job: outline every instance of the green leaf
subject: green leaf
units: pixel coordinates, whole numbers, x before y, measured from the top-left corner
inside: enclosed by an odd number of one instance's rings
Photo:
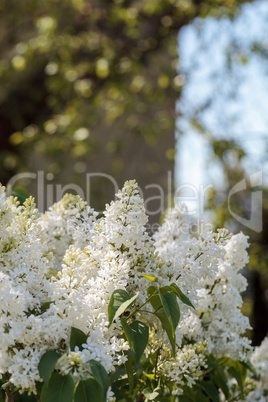
[[[175,330],[179,322],[180,316],[180,309],[176,299],[172,292],[167,292],[162,295],[160,295],[160,296],[162,300],[163,306],[168,316],[169,313],[170,315],[170,317]]]
[[[77,328],[73,327],[71,328],[70,343],[70,348],[73,352],[76,346],[81,350],[82,350],[82,344],[86,344],[87,342],[87,335],[82,331]]]
[[[257,372],[255,368],[249,360],[245,362],[241,362],[241,364],[247,368],[247,369],[251,371],[253,375],[255,380],[258,380],[259,377]]]
[[[103,393],[100,386],[96,380],[94,379],[87,379],[89,380],[80,381],[77,386],[75,390],[74,398],[73,402],[99,402],[101,401],[103,397]]]
[[[48,301],[50,302],[45,302],[41,307],[41,313],[43,313],[49,309],[51,304],[56,302],[52,301]]]
[[[173,283],[169,286],[173,289],[174,294],[185,304],[195,309],[195,308],[189,299],[180,289],[175,283]]]
[[[239,361],[235,361],[229,358],[226,364],[226,365],[230,367],[234,367],[240,377],[240,378],[243,385],[245,381],[247,376],[247,371],[248,371],[246,366],[242,364],[243,363]]]
[[[44,381],[46,383],[48,383],[53,372],[57,362],[61,356],[60,354],[55,351],[50,350],[44,353],[41,358],[38,367],[39,372],[41,377]]]
[[[205,394],[201,387],[196,386],[197,390],[196,395],[195,393],[194,400],[192,397],[191,401],[206,402],[210,402],[210,398]]]
[[[121,322],[124,332],[125,335],[129,343],[131,349],[135,357],[136,362],[138,363],[147,345],[149,337],[149,329],[147,325],[142,322],[137,320],[132,322],[129,326],[125,319],[121,317]]]
[[[220,388],[224,394],[226,398],[227,401],[229,397],[229,395],[228,380],[222,368],[217,368],[213,374],[212,376],[212,380],[214,381],[218,388]]]
[[[130,393],[132,393],[134,385],[134,377],[133,370],[132,359],[133,359],[129,354],[128,356],[128,360],[124,363],[128,378],[129,389]]]
[[[63,376],[57,373],[53,373],[50,380],[48,384],[44,383],[41,393],[41,398],[42,402],[73,402],[74,385],[73,378],[69,375]]]
[[[240,389],[242,398],[244,399],[244,389],[242,380],[240,375],[236,369],[236,368],[232,366],[232,367],[229,368],[228,371],[229,374],[236,379],[237,382]]]
[[[153,276],[141,273],[142,276],[150,281],[154,282],[158,282],[158,278]]]
[[[127,308],[131,305],[138,296],[140,292],[138,292],[132,297],[125,291],[121,289],[118,289],[113,292],[110,299],[108,307],[108,315],[109,325],[117,318],[122,314],[124,313]]]
[[[192,398],[194,397],[193,396],[189,397],[188,395],[185,395],[185,390],[183,395],[180,395],[180,399],[178,400],[181,402],[196,402],[197,400]],[[168,402],[171,400],[167,401],[169,400],[167,399],[166,398],[165,402],[169,401]],[[209,402],[209,400],[205,401],[208,402]]]
[[[149,379],[152,381],[153,380],[157,381],[156,380],[156,377],[154,373],[153,374],[147,373],[144,372],[143,374]]]
[[[89,363],[90,363],[91,373],[94,378],[100,386],[101,387],[102,395],[102,400],[105,402],[106,400],[106,395],[110,384],[110,380],[108,375],[105,369],[100,363],[95,360],[91,359]]]
[[[216,369],[221,366],[220,365],[220,364],[215,362],[215,361],[210,362],[209,360],[207,364],[209,370],[210,369]]]
[[[162,299],[159,294],[155,294],[150,300],[150,302],[154,309],[154,313],[158,318],[167,334],[174,354],[175,352],[175,343],[176,345],[175,336],[175,329],[174,327],[170,315],[170,319],[166,312],[167,306],[165,306],[166,308],[165,310],[164,307],[162,303]],[[151,296],[154,292],[152,288],[155,288],[152,286],[148,288],[148,295]]]
[[[1,388],[0,391],[0,402],[5,402],[5,393]]]
[[[157,300],[153,298],[156,297],[156,298],[159,297],[159,289],[155,286],[152,285],[148,287],[147,291],[148,297],[152,297],[152,300]],[[155,294],[153,297],[154,292]]]
[[[213,382],[211,381],[207,381],[203,383],[202,386],[203,389],[208,396],[212,402],[218,402],[220,401],[219,397],[219,393],[217,388]]]
[[[36,384],[36,390],[38,395],[42,394],[41,393],[42,385],[43,387],[43,382],[39,381],[36,381],[35,386]]]
[[[156,399],[159,395],[161,392],[161,388],[158,387],[152,391],[148,388],[145,388],[143,392],[144,396],[150,401],[152,401]]]
[[[173,353],[175,353],[175,347],[176,343],[175,336],[175,331],[179,321],[180,317],[180,310],[176,298],[172,292],[166,292],[162,294],[160,290],[152,297],[152,295],[156,292],[157,288],[154,286],[150,286],[148,289],[148,296],[151,297],[150,302],[155,311],[153,312],[160,320],[163,327],[167,334],[172,347]]]
[[[110,384],[111,384],[117,381],[121,378],[126,375],[126,369],[124,368],[119,368],[121,369],[116,369],[116,371],[111,374],[109,378],[110,378]]]
[[[14,400],[17,402],[36,402],[37,400],[37,399],[36,395],[32,394],[28,395],[28,392],[25,392],[22,394],[17,393],[16,396],[14,394]]]

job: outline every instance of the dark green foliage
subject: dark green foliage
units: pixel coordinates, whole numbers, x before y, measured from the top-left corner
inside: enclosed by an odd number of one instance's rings
[[[74,402],[98,402],[102,401],[102,391],[100,386],[96,380],[92,379],[87,379],[89,380],[81,381],[79,382],[75,390],[74,397]]]
[[[50,380],[48,384],[44,384],[42,388],[41,397],[41,401],[57,402],[73,402],[74,383],[71,375],[63,376],[57,373],[53,373]]]
[[[48,383],[54,370],[55,366],[61,355],[55,351],[46,351],[41,358],[38,367],[41,378],[43,379],[46,384]]]
[[[149,337],[149,330],[148,326],[140,321],[134,320],[129,326],[127,323],[125,319],[121,317],[121,322],[126,338],[135,357],[136,361],[136,363],[138,363],[147,345]]]
[[[136,293],[132,298],[125,290],[119,289],[114,291],[111,297],[108,307],[108,314],[109,324],[111,325],[112,322],[122,314],[123,314],[128,307],[130,307],[137,297],[139,293],[140,292]]]
[[[85,344],[86,344],[87,338],[86,334],[85,334],[80,330],[76,328],[72,327],[71,329],[70,342],[70,348],[73,352],[76,346],[77,347],[81,350],[82,350],[82,345]]]

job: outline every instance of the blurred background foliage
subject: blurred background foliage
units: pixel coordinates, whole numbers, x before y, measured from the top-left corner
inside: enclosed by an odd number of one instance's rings
[[[83,174],[87,172],[102,172],[113,176],[120,186],[125,179],[136,178],[141,186],[155,182],[166,188],[167,172],[174,170],[176,121],[180,120],[182,111],[175,106],[180,97],[188,77],[180,69],[180,55],[178,49],[177,37],[182,28],[196,21],[201,21],[209,17],[218,19],[224,16],[234,21],[245,1],[237,0],[67,0],[63,1],[55,0],[0,0],[0,122],[0,182],[5,184],[18,172],[43,170],[50,175],[50,183],[76,183],[83,188],[85,181]],[[230,215],[226,204],[229,189],[246,175],[242,162],[246,151],[234,140],[219,140],[204,124],[201,114],[213,104],[213,96],[196,110],[192,110],[187,118],[193,128],[209,139],[213,157],[220,162],[225,178],[225,186],[220,197],[218,191],[210,192],[208,207],[214,211],[215,225],[220,226],[230,225]],[[252,335],[255,343],[259,343],[268,329],[267,300],[267,255],[268,233],[265,228],[268,218],[266,206],[268,198],[264,191],[264,231],[259,234],[250,233],[252,244],[251,248],[252,288],[245,307],[247,314],[251,315],[255,331]],[[237,41],[232,41],[226,53],[227,75],[237,62],[244,64],[252,52],[263,53],[263,48],[256,43],[245,55]],[[109,200],[113,190],[107,195],[107,186],[96,182],[93,192],[93,205],[96,209]],[[241,193],[234,206],[241,215],[248,215],[246,198]],[[227,155],[230,150],[236,155],[236,165],[230,165]],[[31,193],[36,191],[26,182],[22,183]],[[231,228],[237,231],[242,228],[231,223]],[[183,130],[177,127],[179,135],[186,135]]]
[[[180,29],[198,17],[229,15],[235,15],[243,1],[229,0],[144,0],[128,1],[120,0],[110,1],[66,0],[62,2],[55,0],[42,1],[30,0],[12,1],[2,0],[0,7],[0,42],[1,54],[0,73],[1,165],[0,181],[6,183],[9,177],[21,170],[41,168],[43,159],[45,171],[61,176],[66,165],[70,166],[65,182],[79,181],[79,174],[89,169],[93,171],[101,170],[112,175],[119,181],[132,176],[130,165],[134,165],[138,181],[149,171],[148,182],[157,182],[162,170],[172,170],[175,155],[174,146],[175,104],[184,83],[184,77],[179,73],[178,66],[177,36]],[[139,144],[137,151],[141,150],[141,161],[145,166],[147,157],[150,162],[139,176],[137,161],[140,154],[126,144]],[[148,153],[142,153],[144,146]],[[150,149],[154,149],[151,158]]]
[[[213,187],[209,192],[207,208],[213,212],[213,219],[216,227],[227,227],[231,232],[236,233],[241,231],[248,236],[249,246],[249,263],[244,273],[249,282],[249,286],[244,295],[244,300],[243,311],[245,315],[249,316],[252,328],[251,332],[247,334],[252,340],[254,345],[259,345],[268,332],[268,224],[268,189],[263,186],[259,186],[253,189],[255,191],[262,190],[262,207],[262,229],[259,233],[241,224],[230,215],[230,209],[239,216],[244,218],[250,220],[253,208],[251,195],[249,178],[247,170],[243,164],[243,159],[246,155],[245,150],[232,140],[230,141],[225,141],[214,139],[211,143],[213,150],[213,159],[219,161],[224,177],[225,185],[218,193]],[[246,177],[247,189],[240,191],[232,196],[229,204],[229,192],[234,186]],[[231,164],[227,156],[231,150],[236,161],[236,164]]]

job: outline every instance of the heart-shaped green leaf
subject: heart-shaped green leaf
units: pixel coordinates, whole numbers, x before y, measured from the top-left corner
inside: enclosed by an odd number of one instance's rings
[[[41,393],[41,400],[45,402],[73,402],[74,385],[73,378],[69,375],[63,376],[57,373],[53,373],[48,384],[44,383]]]
[[[80,381],[77,386],[75,390],[74,398],[74,402],[100,402],[102,399],[102,394],[103,394],[100,386],[96,380],[94,379],[87,379],[89,380]]]
[[[76,346],[77,347],[81,350],[83,349],[81,345],[86,344],[87,340],[87,335],[82,331],[77,328],[73,327],[71,328],[70,343],[70,348],[73,352]]]
[[[61,355],[55,351],[51,350],[44,353],[41,358],[38,367],[39,372],[41,377],[44,381],[46,383],[48,383],[53,372],[56,364],[59,359]]]
[[[121,322],[124,332],[125,335],[129,343],[131,349],[135,357],[136,362],[138,363],[147,345],[149,337],[149,329],[147,325],[142,322],[137,320],[128,325],[125,319],[121,317]]]

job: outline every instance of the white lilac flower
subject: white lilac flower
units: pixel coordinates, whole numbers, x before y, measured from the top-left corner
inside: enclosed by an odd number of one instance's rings
[[[260,376],[259,380],[257,384],[259,390],[263,392],[268,396],[268,335],[262,342],[260,346],[255,348],[255,349],[252,355],[251,360],[252,363],[256,369],[259,376]]]
[[[174,358],[170,354],[170,344],[157,319],[151,314],[140,313],[150,325],[150,341],[146,350],[147,354],[156,349],[157,342],[163,342],[163,352],[160,357],[159,369],[173,380],[176,394],[184,384],[190,386],[200,377],[206,354],[212,353],[216,356],[229,356],[245,360],[250,343],[242,335],[249,326],[248,320],[240,312],[242,300],[240,294],[246,287],[246,281],[238,271],[247,263],[247,238],[243,235],[230,236],[224,231],[215,234],[209,233],[196,238],[190,235],[190,226],[185,207],[176,208],[168,213],[164,223],[153,239],[146,232],[147,219],[143,201],[138,192],[136,181],[129,181],[117,195],[117,200],[106,206],[104,217],[98,219],[96,213],[77,196],[66,196],[42,216],[38,213],[31,198],[21,208],[13,197],[6,197],[4,188],[0,186],[0,355],[0,375],[8,372],[14,385],[21,389],[35,392],[35,382],[40,381],[38,365],[41,356],[47,350],[56,350],[63,354],[68,349],[71,327],[75,327],[87,334],[87,341],[81,351],[69,352],[61,362],[59,368],[64,373],[70,372],[75,379],[91,377],[87,365],[92,358],[99,361],[110,373],[126,361],[125,351],[130,347],[121,335],[121,325],[118,319],[108,328],[108,306],[111,295],[116,289],[126,290],[131,294],[140,291],[136,301],[138,305],[144,302],[149,283],[141,274],[157,276],[160,287],[175,282],[194,304],[195,310],[180,302],[181,318],[176,331],[176,342],[179,347]],[[198,350],[198,343],[208,342],[205,350]],[[108,399],[113,400],[113,395],[110,391]]]
[[[198,342],[208,341],[208,353],[214,353],[217,357],[226,356],[243,360],[247,358],[247,352],[250,348],[250,341],[241,335],[250,327],[248,319],[243,316],[240,310],[242,303],[240,292],[244,291],[247,283],[245,278],[238,272],[247,262],[246,246],[248,246],[247,239],[242,233],[231,237],[224,229],[216,234],[210,233],[202,235],[198,238],[192,238],[186,225],[188,218],[185,207],[177,207],[167,214],[164,224],[155,235],[155,247],[160,256],[165,263],[166,273],[169,282],[175,282],[188,297],[196,307],[195,311],[185,306],[181,306],[181,318],[176,333],[178,344],[183,339]],[[180,229],[181,225],[185,230]]]
[[[160,358],[160,362],[158,368],[160,372],[166,377],[170,379],[174,384],[175,389],[173,391],[173,395],[180,395],[182,392],[182,387],[187,386],[191,388],[202,375],[202,370],[207,367],[206,360],[205,351],[208,343],[201,343],[193,345],[186,345],[182,348],[177,351],[175,356],[173,357],[168,349],[161,351]]]
[[[56,203],[44,214],[40,216],[39,223],[42,229],[42,242],[46,250],[45,251],[46,255],[50,262],[51,268],[53,270],[61,269],[63,258],[69,246],[74,243],[81,249],[85,246],[90,237],[90,233],[93,221],[96,219],[97,213],[92,209],[77,195],[66,194],[60,201]]]

